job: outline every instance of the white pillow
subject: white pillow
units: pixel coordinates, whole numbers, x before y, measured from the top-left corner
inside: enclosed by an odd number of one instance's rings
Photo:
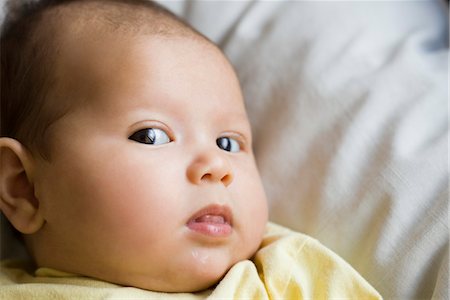
[[[271,220],[316,237],[347,260],[387,298],[400,299],[448,298],[448,109],[448,18],[447,5],[438,1],[292,1],[224,2],[196,1],[187,3],[162,1],[183,16],[198,29],[220,45],[235,66],[243,88],[254,135],[256,157],[269,198]]]

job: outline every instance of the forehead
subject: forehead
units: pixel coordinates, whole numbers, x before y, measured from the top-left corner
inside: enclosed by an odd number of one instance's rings
[[[221,109],[238,119],[247,120],[239,84],[232,68],[220,51],[213,45],[204,41],[182,37],[166,37],[147,35],[100,35],[94,32],[90,32],[81,39],[65,39],[56,68],[61,82],[60,87],[61,96],[73,103],[75,107],[97,107],[104,114],[114,116],[131,109],[138,110],[144,108],[152,110],[163,108],[173,111],[185,106],[184,113],[196,114],[196,111],[189,111],[186,107],[199,102],[208,103],[211,111]]]
[[[99,92],[106,91],[100,87],[110,86],[112,91],[119,83],[121,87],[143,84],[143,78],[147,79],[148,84],[151,75],[154,83],[159,82],[154,74],[149,74],[149,70],[154,69],[155,65],[165,70],[170,70],[182,69],[182,62],[190,62],[190,66],[184,65],[185,71],[190,68],[195,71],[190,74],[191,78],[178,84],[186,84],[195,81],[201,82],[207,80],[209,83],[224,76],[229,79],[229,84],[239,91],[239,87],[234,72],[228,62],[222,54],[215,46],[200,35],[175,19],[168,17],[163,13],[128,4],[92,0],[77,2],[59,7],[49,12],[54,18],[47,18],[49,25],[58,28],[56,38],[58,51],[55,72],[58,83],[58,91],[61,96],[69,91],[76,94],[73,103],[84,103],[87,93],[95,91]],[[165,84],[162,78],[168,72],[158,75],[160,84]],[[185,51],[175,51],[174,50],[181,47]],[[213,72],[222,73],[216,77]],[[208,90],[208,85],[204,84],[204,89]],[[176,78],[170,78],[172,82]],[[163,47],[167,49],[157,49]],[[209,65],[209,69],[204,68]]]
[[[101,33],[110,32],[116,32],[124,34],[147,34],[173,36],[190,36],[194,38],[206,39],[188,25],[179,20],[176,16],[151,1],[118,1],[111,0],[107,1],[101,0],[86,0],[66,3],[52,7],[45,11],[41,19],[40,24],[43,32],[47,31],[51,28],[57,28],[57,30],[62,36],[69,35],[75,37],[79,35],[84,36],[87,31],[94,30]]]

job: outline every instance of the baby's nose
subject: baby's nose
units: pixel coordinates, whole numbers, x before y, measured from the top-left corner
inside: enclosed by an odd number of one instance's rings
[[[190,182],[196,184],[200,184],[210,182],[222,182],[223,185],[226,186],[230,185],[233,180],[233,175],[231,165],[226,155],[221,153],[224,150],[216,149],[210,151],[199,154],[192,162],[189,166],[187,170],[187,176]]]

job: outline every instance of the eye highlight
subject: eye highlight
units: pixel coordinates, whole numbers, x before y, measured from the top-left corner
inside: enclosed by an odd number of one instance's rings
[[[145,128],[147,129],[142,129],[137,131],[131,135],[128,139],[135,141],[139,143],[147,144],[152,145],[158,145],[165,144],[171,142],[171,140],[167,133],[164,130],[156,128]]]
[[[241,150],[240,145],[240,144],[236,139],[229,137],[221,137],[216,140],[216,142],[217,146],[221,149],[225,151],[232,152],[238,152]]]

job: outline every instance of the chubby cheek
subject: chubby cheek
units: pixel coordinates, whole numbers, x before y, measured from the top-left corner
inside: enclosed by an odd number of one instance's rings
[[[235,184],[233,192],[239,214],[239,224],[242,235],[243,243],[246,247],[247,254],[250,255],[256,250],[260,243],[265,230],[268,219],[268,207],[265,193],[256,167],[252,167],[238,174],[236,183]]]
[[[171,185],[174,169],[169,166],[162,170],[154,161],[141,159],[139,154],[128,156],[110,153],[99,160],[92,156],[79,156],[79,160],[61,165],[63,168],[56,169],[52,177],[59,178],[59,183],[53,190],[52,200],[57,200],[57,204],[53,203],[48,212],[49,222],[54,222],[55,226],[60,226],[78,234],[80,238],[100,240],[106,244],[128,243],[138,247],[148,243],[163,234],[168,228],[161,226],[171,209],[172,199],[178,195]]]
[[[168,171],[155,173],[147,171],[151,166],[128,165],[122,166],[118,165],[111,168],[104,178],[95,189],[88,194],[95,195],[94,199],[96,208],[102,211],[103,216],[102,220],[107,222],[115,232],[121,232],[125,234],[124,238],[129,237],[128,231],[133,231],[136,236],[141,232],[150,235],[156,234],[158,231],[156,224],[164,224],[164,219],[170,211],[172,201],[172,197],[176,196],[176,191],[169,193],[172,189],[169,183],[172,182],[165,177],[171,177]],[[165,229],[161,225],[160,231]]]

